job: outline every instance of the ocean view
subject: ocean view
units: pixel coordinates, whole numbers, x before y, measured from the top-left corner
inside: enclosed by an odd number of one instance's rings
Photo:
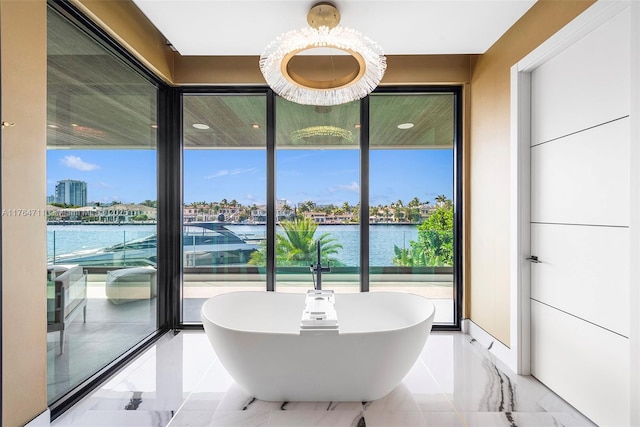
[[[49,258],[67,253],[85,250],[102,248],[154,235],[156,231],[156,225],[48,225],[47,230],[47,253]],[[403,248],[409,247],[409,241],[417,239],[417,225],[375,225],[371,224],[370,229],[370,266],[391,266],[394,255],[394,245]],[[347,266],[359,266],[359,225],[319,225],[316,232],[316,236],[328,233],[340,243],[343,247],[335,257]],[[265,238],[265,225],[228,224],[227,228],[241,237],[256,238]]]

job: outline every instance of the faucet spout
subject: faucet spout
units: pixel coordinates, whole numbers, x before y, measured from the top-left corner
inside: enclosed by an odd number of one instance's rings
[[[315,290],[322,290],[322,272],[329,273],[330,271],[330,266],[323,267],[321,261],[321,242],[318,240],[316,244],[317,248],[317,263],[314,267],[313,263],[310,267],[311,272],[316,274],[316,281],[314,286]]]

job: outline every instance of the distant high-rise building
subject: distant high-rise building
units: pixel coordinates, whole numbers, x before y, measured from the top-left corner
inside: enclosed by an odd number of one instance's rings
[[[58,181],[55,190],[55,200],[57,203],[61,203],[69,205],[82,206],[87,206],[87,183],[83,181],[73,180],[66,180]]]

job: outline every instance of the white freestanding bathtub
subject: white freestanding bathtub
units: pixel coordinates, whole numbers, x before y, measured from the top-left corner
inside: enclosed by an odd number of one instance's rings
[[[318,331],[300,334],[301,315],[305,305],[305,295],[262,291],[247,291],[223,294],[207,300],[203,305],[201,315],[207,336],[220,361],[240,387],[257,399],[271,401],[372,401],[383,397],[399,385],[418,357],[424,346],[431,329],[435,311],[433,304],[423,297],[413,294],[394,292],[370,292],[335,295],[335,308],[337,313],[339,332]]]

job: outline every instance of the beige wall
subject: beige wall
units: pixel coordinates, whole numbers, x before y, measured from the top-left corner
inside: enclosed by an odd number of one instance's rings
[[[46,121],[46,0],[1,0],[2,120],[15,123],[15,127],[5,128],[2,132],[2,222],[3,350],[2,354],[3,372],[2,396],[3,412],[2,426],[10,427],[22,426],[47,409],[46,354],[46,218],[43,214],[46,201],[45,189]]]
[[[259,68],[259,56],[183,56],[177,55],[175,59],[175,70],[173,83],[177,85],[205,85],[220,84],[237,85],[247,84],[262,85],[266,84]],[[470,55],[388,55],[387,60],[387,70],[380,85],[391,84],[458,84],[468,82],[470,78]],[[313,57],[302,57],[299,61],[313,61]]]
[[[472,60],[471,88],[469,174],[469,256],[467,312],[471,320],[506,345],[510,346],[510,273],[509,268],[510,246],[510,150],[510,68],[535,48],[587,8],[594,1],[539,0],[513,27],[484,54]]]

